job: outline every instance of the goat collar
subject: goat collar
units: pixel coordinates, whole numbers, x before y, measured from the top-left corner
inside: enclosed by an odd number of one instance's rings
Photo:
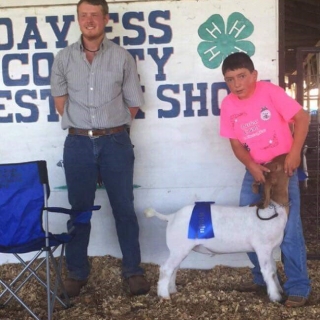
[[[277,217],[279,215],[276,211],[276,208],[274,207],[275,212],[276,213],[271,216],[272,217],[265,218],[261,217],[259,213],[260,208],[257,207],[256,212],[257,217],[261,220],[270,220]]]
[[[276,210],[276,209],[280,207],[284,207],[285,208],[290,206],[291,204],[290,202],[283,204],[278,204],[274,202],[272,203],[270,203],[269,206],[270,209],[274,209],[274,211],[275,213],[271,216],[267,218],[264,218],[260,216],[259,212],[260,208],[258,207],[257,206],[256,213],[257,217],[261,220],[270,220],[277,217],[279,215]]]
[[[269,208],[273,209],[272,208],[276,209],[278,207],[285,207],[283,208],[289,207],[291,206],[291,202],[290,201],[288,202],[283,204],[279,204],[274,202],[269,204]]]

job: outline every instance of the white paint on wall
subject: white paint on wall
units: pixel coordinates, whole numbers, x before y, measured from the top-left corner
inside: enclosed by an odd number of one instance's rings
[[[22,1],[20,0],[0,0],[0,8],[17,7],[26,7],[43,6],[47,5],[56,6],[70,4],[77,4],[79,0],[26,0]],[[117,3],[122,2],[144,2],[149,0],[108,0],[108,3],[113,3],[113,2]],[[164,1],[162,0],[151,0],[154,1]],[[176,1],[180,1],[178,0],[173,0]]]
[[[142,258],[144,262],[162,263],[168,253],[165,243],[165,222],[146,219],[143,215],[144,208],[151,206],[165,213],[169,213],[195,201],[214,201],[220,204],[237,205],[244,168],[233,156],[228,140],[219,137],[219,117],[217,113],[221,100],[227,93],[225,89],[219,90],[217,104],[214,99],[216,85],[224,83],[220,67],[210,69],[203,64],[197,48],[201,40],[197,30],[211,15],[220,15],[226,25],[229,17],[237,11],[253,24],[254,30],[247,40],[254,44],[255,52],[252,57],[262,79],[278,83],[278,17],[276,0],[184,0],[180,1],[109,1],[109,7],[114,19],[110,19],[108,35],[110,39],[119,37],[121,45],[130,50],[139,50],[141,55],[136,64],[145,92],[144,118],[135,120],[132,125],[131,134],[136,156],[134,183],[135,205],[140,225],[140,235]],[[50,205],[68,206],[63,168],[56,165],[62,159],[63,145],[66,134],[60,127],[59,119],[55,117],[47,92],[51,88],[45,80],[49,74],[49,61],[44,58],[59,51],[57,35],[47,17],[58,17],[58,29],[62,33],[65,17],[74,16],[74,22],[70,22],[66,38],[69,45],[80,36],[76,21],[76,1],[50,0],[42,1],[43,6],[38,6],[38,1],[24,0],[25,8],[21,8],[18,1],[0,1],[0,31],[1,36],[0,55],[1,62],[10,61],[0,75],[0,158],[2,163],[43,159],[47,161],[52,192]],[[121,256],[115,232],[113,218],[107,197],[103,190],[97,190],[96,204],[102,204],[102,209],[94,214],[89,252],[92,256],[110,254],[117,257]],[[245,254],[210,257],[194,253],[185,260],[183,266],[194,268],[207,268],[217,264],[237,265],[241,266],[250,264]],[[150,37],[163,38],[166,32],[162,27],[150,25],[149,18],[160,13],[165,13],[166,18],[159,16],[155,21],[172,32],[172,37],[166,42],[150,44]],[[160,59],[167,52],[172,51],[162,69],[157,64],[151,54],[155,49]],[[188,88],[192,88],[190,93],[196,101],[199,96],[208,114],[203,114],[200,101],[191,102],[192,109],[188,109]],[[141,33],[145,32],[144,42],[134,45],[123,45],[128,38],[141,39]],[[53,218],[53,227],[59,231],[65,228],[65,219]],[[45,47],[39,48],[40,41],[32,39],[34,31],[38,32]],[[28,82],[18,81],[27,75]],[[175,114],[173,103],[180,108]],[[129,28],[125,21],[130,15]],[[36,24],[29,23],[36,18]],[[207,86],[201,93],[201,86]],[[171,117],[159,117],[163,114]]]

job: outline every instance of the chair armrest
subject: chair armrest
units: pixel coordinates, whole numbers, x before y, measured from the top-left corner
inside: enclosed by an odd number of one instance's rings
[[[46,210],[50,212],[54,212],[67,214],[71,215],[72,214],[79,214],[83,211],[81,211],[70,209],[65,208],[61,207],[45,207],[44,210]],[[84,211],[87,211],[94,211],[102,209],[100,205],[96,205],[92,207]]]

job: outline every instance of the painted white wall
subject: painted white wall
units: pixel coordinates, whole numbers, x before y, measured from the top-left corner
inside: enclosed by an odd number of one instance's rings
[[[203,64],[197,50],[198,44],[202,41],[198,34],[198,29],[211,15],[220,15],[227,26],[227,19],[235,12],[239,12],[254,25],[254,32],[246,39],[255,45],[255,52],[252,57],[262,79],[278,83],[278,5],[276,0],[222,0],[142,1],[109,1],[110,13],[116,14],[118,21],[110,20],[108,38],[120,37],[120,44],[129,49],[141,50],[144,57],[137,61],[137,66],[145,93],[144,119],[136,119],[132,125],[131,135],[135,148],[135,206],[139,221],[142,258],[144,262],[161,263],[169,255],[165,244],[165,223],[155,219],[147,219],[142,215],[145,208],[151,206],[165,213],[173,212],[185,205],[198,201],[213,201],[217,203],[237,205],[244,168],[233,156],[228,141],[219,137],[219,116],[212,113],[212,108],[216,110],[227,91],[221,89],[218,94],[218,105],[212,102],[212,87],[223,82],[221,67],[210,69]],[[52,102],[44,93],[51,88],[48,83],[37,84],[34,75],[44,79],[49,76],[49,65],[45,58],[34,64],[38,55],[58,52],[62,48],[57,48],[57,37],[51,25],[46,21],[47,17],[57,16],[59,31],[63,29],[63,16],[76,15],[75,1],[57,0],[42,0],[40,7],[38,1],[25,0],[22,4],[14,0],[6,1],[0,0],[0,32],[1,36],[0,57],[2,62],[12,58],[12,54],[28,57],[22,64],[19,59],[12,60],[0,75],[0,163],[45,159],[48,163],[49,175],[52,192],[49,205],[68,206],[63,169],[56,164],[62,159],[63,144],[66,134],[60,127],[59,119],[53,120]],[[113,218],[107,197],[103,190],[97,190],[96,203],[102,205],[102,209],[94,214],[89,254],[121,256],[115,232]],[[199,268],[209,268],[217,264],[244,266],[250,264],[245,254],[221,255],[213,258],[193,253],[184,262],[182,267]],[[200,102],[192,102],[194,116],[185,117],[187,99],[184,88],[186,84],[193,86],[192,96],[200,96],[199,84],[208,86],[202,99],[209,114],[200,116]],[[157,22],[168,27],[173,32],[169,43],[149,44],[149,36],[162,37],[165,31],[149,25],[149,17],[160,11],[169,13],[167,19],[158,17]],[[124,46],[125,37],[138,38],[139,32],[124,27],[123,20],[130,13],[142,12],[143,19],[131,18],[130,23],[145,31],[146,39],[141,45]],[[176,91],[164,90],[163,94],[168,98],[175,99],[180,106],[180,112],[173,118],[159,118],[158,112],[172,110],[172,105],[160,98],[158,93],[164,85],[177,87]],[[161,72],[149,53],[150,49],[157,49],[160,58],[167,49],[173,51],[163,68],[162,80],[158,78]],[[34,39],[24,42],[25,37],[32,38],[30,19],[36,19],[36,30],[46,44],[45,48],[38,48]],[[75,17],[65,37],[69,44],[77,40],[80,35]],[[65,218],[52,218],[53,228],[58,231],[65,229]],[[32,104],[39,113],[38,119],[33,115],[26,103]],[[30,77],[26,83],[17,84],[23,75]],[[32,122],[18,122],[21,115]],[[8,260],[7,256],[0,258],[0,263]],[[7,45],[12,39],[12,46]],[[12,85],[8,79],[14,80]]]
[[[6,0],[0,0],[0,7],[6,8],[17,7],[25,7],[46,6],[44,5],[58,6],[68,4],[77,4],[78,0],[40,0],[42,1],[36,0],[23,0],[25,1],[17,0],[10,0],[10,3]],[[162,0],[126,0],[125,2],[135,2],[160,1],[164,1]],[[124,2],[123,0],[109,0],[108,3],[116,2]]]

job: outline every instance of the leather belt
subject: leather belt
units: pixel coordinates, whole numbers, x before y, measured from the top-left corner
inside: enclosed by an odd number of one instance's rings
[[[125,130],[126,126],[122,125],[124,126],[112,127],[114,128],[98,129],[89,129],[69,128],[68,130],[69,134],[74,135],[79,135],[91,137],[98,137],[102,136],[109,135],[121,132],[124,130]]]

